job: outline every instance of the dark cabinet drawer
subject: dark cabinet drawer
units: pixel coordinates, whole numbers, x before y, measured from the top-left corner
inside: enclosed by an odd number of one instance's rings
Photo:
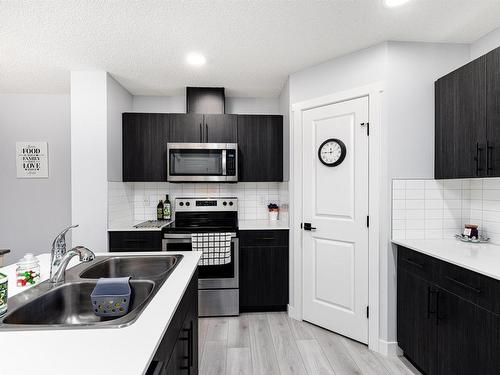
[[[500,314],[500,281],[491,278],[463,268],[444,262],[440,262],[439,269],[439,275],[436,283],[442,288],[462,298],[472,302],[484,308],[497,314]]]
[[[116,232],[109,232],[109,252],[154,251],[162,251],[162,231],[118,231]]]
[[[418,252],[399,246],[398,247],[398,269],[406,270],[411,273],[428,281],[432,281],[435,279],[437,270],[438,260]]]
[[[240,247],[265,246],[288,246],[288,230],[245,230],[240,232],[239,239],[240,237]]]

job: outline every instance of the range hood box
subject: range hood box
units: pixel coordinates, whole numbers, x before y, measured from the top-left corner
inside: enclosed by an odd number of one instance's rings
[[[186,103],[187,113],[214,114],[225,114],[225,91],[223,87],[218,88],[210,87],[186,87]]]

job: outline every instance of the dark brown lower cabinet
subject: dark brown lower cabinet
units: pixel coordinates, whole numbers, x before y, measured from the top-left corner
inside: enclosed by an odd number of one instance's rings
[[[160,344],[146,373],[148,375],[198,375],[198,275],[197,271],[191,280],[189,285]]]
[[[408,359],[426,375],[487,375],[500,374],[500,315],[484,306],[498,306],[498,301],[487,301],[500,298],[500,281],[496,280],[399,246],[398,251],[398,271],[397,312],[398,344]]]
[[[123,252],[146,251],[162,251],[162,243],[163,235],[161,231],[108,231],[109,243],[109,252]]]
[[[405,355],[418,365],[419,369],[427,374],[434,374],[436,363],[435,355],[436,351],[436,339],[437,333],[435,327],[435,318],[432,314],[432,309],[429,305],[431,295],[435,293],[432,289],[432,284],[415,276],[411,273],[404,270],[398,270],[397,278],[398,292],[398,302],[397,309],[398,319],[397,323],[398,341],[399,346],[404,349]]]
[[[488,341],[492,334],[493,314],[482,308],[440,288],[437,290],[438,306],[438,313],[436,325],[437,337],[437,344],[438,374],[444,375],[477,374],[491,375],[500,373],[500,368],[494,368],[491,361],[493,360],[492,354],[498,357],[498,353],[491,353],[492,347]]]
[[[240,231],[240,238],[239,280],[240,290],[240,312],[286,311],[289,300],[289,261],[288,230],[266,231],[253,231]]]

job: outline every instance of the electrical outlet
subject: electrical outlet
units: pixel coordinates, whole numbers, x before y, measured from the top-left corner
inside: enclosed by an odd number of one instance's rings
[[[145,195],[144,197],[143,204],[144,202],[144,206],[149,206],[150,204],[150,197],[149,195]]]

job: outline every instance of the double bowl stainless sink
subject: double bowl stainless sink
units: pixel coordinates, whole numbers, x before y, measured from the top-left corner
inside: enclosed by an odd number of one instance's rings
[[[84,328],[113,328],[122,327],[132,324],[139,316],[181,260],[183,255],[142,255],[138,256],[98,256],[94,261],[78,265],[66,271],[66,283],[55,286],[48,280],[32,288],[9,299],[8,304],[9,311],[0,321],[0,330],[22,330]],[[128,313],[121,317],[102,317],[95,315],[90,299],[90,295],[100,277],[125,277],[131,276],[130,285],[132,290]]]

